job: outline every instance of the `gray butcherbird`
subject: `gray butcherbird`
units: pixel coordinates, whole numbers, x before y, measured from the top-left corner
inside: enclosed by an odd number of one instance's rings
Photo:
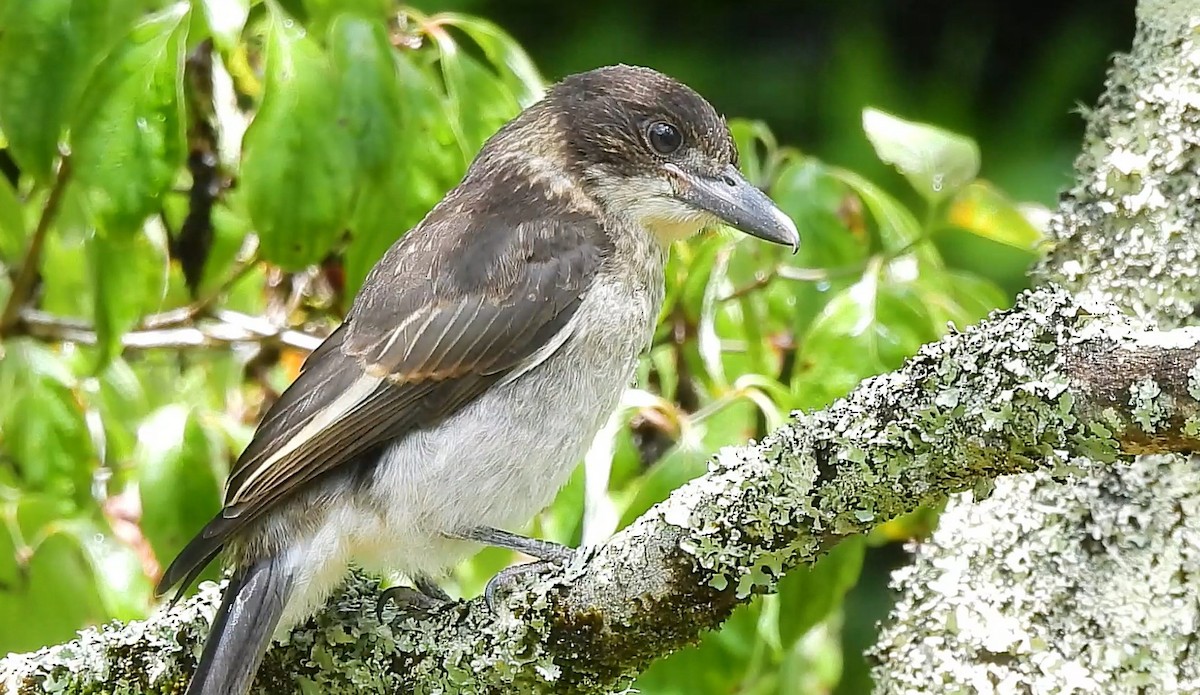
[[[298,378],[269,410],[227,480],[225,507],[184,549],[165,572],[157,591],[189,583],[224,547],[233,571],[188,694],[227,695],[247,692],[272,635],[311,613],[343,578],[351,562],[373,571],[401,570],[426,593],[438,594],[434,581],[483,542],[561,560],[563,548],[498,530],[522,525],[552,500],[633,377],[639,353],[649,345],[663,295],[664,265],[670,243],[714,224],[727,223],[759,238],[796,247],[800,241],[794,223],[738,172],[736,148],[723,118],[693,90],[651,69],[615,65],[568,77],[488,140],[458,185],[374,266],[342,324],[308,357]]]

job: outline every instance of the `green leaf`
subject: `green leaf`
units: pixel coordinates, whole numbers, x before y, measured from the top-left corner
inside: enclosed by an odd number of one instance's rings
[[[146,414],[149,405],[146,391],[138,375],[127,361],[119,358],[113,360],[99,376],[99,388],[95,402],[99,410],[104,429],[107,461],[125,461],[131,458],[136,442],[136,426]],[[139,369],[143,369],[145,364],[139,364]]]
[[[26,226],[23,207],[7,177],[0,176],[0,261],[12,262],[22,257],[24,253],[26,244]]]
[[[976,235],[1024,250],[1034,250],[1043,239],[1043,235],[1008,197],[989,183],[975,180],[955,196],[946,210],[945,217],[947,223]]]
[[[37,0],[32,2],[17,2],[7,9],[0,37],[0,124],[15,158],[24,171],[43,183],[50,179],[60,137],[74,109],[88,75],[100,59],[114,32],[120,32],[137,7],[125,2],[98,2],[94,0]]]
[[[95,292],[94,319],[98,342],[97,370],[103,368],[113,356],[120,353],[122,335],[136,324],[142,316],[158,308],[161,304],[166,287],[169,263],[164,243],[157,243],[146,233],[130,237],[107,237],[97,234],[88,245],[89,258]]]
[[[465,52],[444,32],[433,33],[440,55],[440,62],[448,100],[447,105],[465,163],[472,159],[486,139],[521,110],[515,96],[496,76]]]
[[[358,163],[367,177],[378,177],[394,160],[398,144],[405,138],[414,136],[401,131],[401,110],[402,101],[395,60],[385,27],[381,22],[364,19],[351,14],[341,14],[335,18],[329,32],[329,49],[342,89],[338,124],[345,124],[348,132],[354,134]]]
[[[469,36],[480,48],[489,62],[496,68],[500,78],[523,109],[541,98],[544,93],[543,81],[531,58],[515,39],[496,25],[481,18],[455,13],[442,13],[435,18],[444,24],[457,27]]]
[[[379,180],[364,182],[352,220],[353,238],[344,255],[345,292],[348,297],[356,294],[369,271],[383,255],[386,250],[418,222],[440,198],[420,194],[422,179],[428,179],[427,174],[412,167],[398,165]]]
[[[329,253],[347,225],[355,186],[355,147],[346,123],[338,122],[340,88],[329,60],[313,39],[306,37],[296,23],[272,5],[272,17],[267,49],[266,86],[262,106],[246,134],[242,170],[239,187],[260,240],[261,257],[292,271],[320,261]]]
[[[845,652],[855,647],[843,644],[842,625],[843,610],[830,615],[826,620],[810,629],[804,638],[795,642],[787,653],[784,662],[779,665],[777,677],[780,684],[770,695],[827,695],[831,693],[858,693],[870,691],[845,686],[843,676],[847,670]]]
[[[797,254],[781,255],[783,271],[814,279],[777,282],[770,288],[771,314],[789,322],[795,335],[802,335],[833,294],[848,286],[860,275],[870,251],[870,236],[866,229],[866,220],[853,188],[834,176],[829,168],[814,158],[792,160],[782,168],[770,189],[772,196],[784,211],[795,220],[804,240]]]
[[[222,201],[213,207],[212,220],[213,238],[206,259],[198,296],[210,296],[223,290],[233,273],[242,272],[239,259],[246,242],[246,237],[251,233],[251,224],[244,210],[236,211]],[[253,303],[253,308],[237,307],[227,304],[228,308],[255,313],[261,310],[263,296],[251,294],[257,301]],[[232,301],[236,298],[232,293],[226,293],[228,297],[227,301]],[[252,276],[255,271],[248,271]],[[254,289],[248,288],[252,294]],[[254,287],[261,288],[261,284]]]
[[[185,155],[182,77],[188,10],[187,3],[179,3],[138,23],[98,69],[83,98],[72,139],[74,165],[78,182],[86,187],[89,203],[104,233],[126,236],[136,233],[144,219],[162,205],[160,198],[172,183]]]
[[[0,651],[30,651],[46,645],[71,639],[82,625],[101,623],[109,619],[97,587],[97,575],[76,535],[68,532],[66,518],[77,513],[73,505],[59,497],[21,491],[12,504],[5,504],[0,509],[3,522],[0,532],[0,626],[22,626],[18,629],[0,629]]]
[[[785,253],[782,258],[792,261],[794,265],[812,268],[842,268],[859,264],[867,257],[869,250],[860,214],[856,216],[854,206],[854,189],[818,160],[808,157],[792,160],[782,167],[770,188],[771,197],[797,224],[805,240],[796,254]]]
[[[130,620],[144,617],[150,609],[149,602],[152,586],[143,568],[142,561],[132,547],[115,539],[104,526],[90,518],[78,517],[58,522],[56,526],[59,532],[75,542],[90,570],[91,577],[106,614],[106,618]]]
[[[862,279],[833,298],[813,323],[801,347],[798,362],[803,368],[792,385],[800,400],[800,408],[817,407],[845,394],[864,378],[897,368],[923,344],[936,339],[940,333],[920,295],[910,283],[893,282],[877,269],[864,275]]]
[[[972,139],[932,126],[904,120],[879,110],[868,108],[863,111],[863,129],[881,160],[897,168],[909,181],[916,191],[931,203],[935,203],[956,192],[976,177],[980,166],[980,155],[978,147]]]
[[[11,457],[24,488],[29,491],[49,491],[58,498],[88,500],[93,463],[95,455],[82,410],[73,390],[76,386],[74,377],[61,356],[46,347],[28,340],[16,339],[4,343],[4,359],[0,360],[0,392],[5,396],[0,401],[0,430],[3,434],[4,451]]]
[[[1001,289],[988,279],[964,272],[954,271],[928,273],[917,280],[917,290],[930,313],[933,325],[943,327],[951,323],[961,330],[982,320],[990,311],[1008,306],[1008,298]]]
[[[777,144],[773,134],[765,122],[742,119],[731,119],[728,124],[739,154],[740,169],[755,186],[766,187],[769,182],[767,178],[770,174],[768,163],[775,155]]]
[[[669,295],[676,295],[665,302],[670,309],[682,308],[689,317],[699,319],[705,296],[709,286],[709,277],[718,262],[718,256],[730,246],[730,239],[718,234],[711,234],[699,238],[679,247],[679,253],[672,253],[668,260],[667,271]],[[678,303],[682,307],[673,307],[672,303]]]
[[[757,413],[754,403],[741,400],[730,403],[701,422],[685,429],[680,442],[665,455],[639,480],[622,491],[620,527],[625,526],[643,514],[654,505],[664,500],[671,492],[690,480],[706,472],[708,462],[716,451],[723,446],[744,442],[753,434]]]
[[[135,454],[138,488],[142,501],[142,526],[157,557],[173,557],[203,525],[221,508],[221,486],[214,465],[220,454],[212,439],[184,404],[165,406],[151,414],[138,429],[139,446]]]
[[[339,15],[354,14],[381,25],[385,22],[394,3],[390,0],[304,0],[303,8],[308,17],[294,16],[305,24],[310,30],[323,31],[334,22]],[[292,8],[284,7],[290,12]]]
[[[872,182],[853,172],[838,168],[831,168],[828,173],[847,185],[857,193],[870,211],[878,227],[880,240],[886,252],[897,252],[913,245],[923,237],[923,229],[911,212],[892,196]]]
[[[396,66],[399,72],[401,123],[397,126],[402,135],[395,144],[394,158],[383,175],[363,179],[352,220],[353,238],[345,253],[346,294],[353,296],[369,270],[390,246],[419,221],[461,177],[466,167],[435,78],[410,55],[402,53],[396,56]]]
[[[706,282],[699,309],[699,313],[696,329],[696,345],[703,367],[703,374],[712,381],[718,391],[724,391],[728,386],[728,380],[724,372],[722,356],[722,344],[716,328],[717,298],[721,288],[726,284],[727,271],[731,250],[727,248],[718,253],[710,271],[704,275]]]
[[[824,620],[834,611],[840,608],[843,597],[856,583],[861,572],[865,549],[863,538],[850,538],[840,543],[813,565],[792,570],[778,583],[779,607],[778,628],[783,645],[789,645],[804,636],[811,628]]]
[[[95,233],[90,216],[84,208],[83,197],[77,184],[68,184],[54,228],[46,237],[42,257],[43,276],[41,294],[41,308],[49,313],[62,316],[73,316],[91,319],[94,308],[95,289],[91,281],[92,273],[89,255],[88,244]]]
[[[693,695],[713,693],[737,693],[741,695],[766,695],[767,691],[760,688],[752,688],[747,681],[753,679],[756,653],[763,648],[758,633],[762,601],[760,597],[749,605],[739,606],[719,630],[705,634],[698,645],[681,650],[664,659],[655,660],[635,682],[636,691],[648,695]]]

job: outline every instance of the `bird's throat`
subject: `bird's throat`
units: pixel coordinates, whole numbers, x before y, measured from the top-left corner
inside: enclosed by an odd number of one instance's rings
[[[690,220],[682,221],[675,219],[652,219],[643,221],[643,225],[662,247],[666,248],[675,242],[689,238],[699,232],[705,226],[700,222]]]

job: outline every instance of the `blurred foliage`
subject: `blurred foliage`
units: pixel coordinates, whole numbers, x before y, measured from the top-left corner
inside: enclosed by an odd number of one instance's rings
[[[455,183],[487,136],[542,94],[543,82],[529,57],[506,32],[479,17],[393,8],[388,0],[199,0],[169,3],[164,0],[0,0],[0,340],[0,653],[67,640],[82,625],[143,616],[155,608],[150,589],[162,567],[220,506],[221,482],[264,408],[295,375],[305,351],[280,334],[286,328],[319,335],[331,330],[374,261]],[[869,109],[853,132],[912,186],[900,197],[863,175],[779,143],[763,121],[732,120],[746,172],[796,220],[805,241],[798,254],[718,230],[678,245],[669,262],[667,295],[656,339],[613,425],[533,531],[561,543],[600,540],[700,473],[716,448],[762,437],[796,409],[820,408],[872,374],[894,369],[920,346],[1007,303],[1010,293],[976,270],[948,262],[939,244],[948,234],[976,238],[1028,263],[1040,238],[1035,216],[980,177],[981,149],[965,136]],[[842,651],[842,626],[861,624],[845,597],[859,579],[866,547],[928,533],[932,510],[884,524],[872,538],[844,542],[813,567],[796,570],[696,646],[654,664],[637,685],[645,693],[824,693],[859,656]],[[489,549],[458,569],[452,589],[471,596],[513,556]]]

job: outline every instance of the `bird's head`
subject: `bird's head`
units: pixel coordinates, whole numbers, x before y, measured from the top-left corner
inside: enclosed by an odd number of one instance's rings
[[[565,78],[549,91],[544,102],[562,139],[561,157],[585,185],[590,196],[608,212],[632,218],[666,244],[718,223],[726,224],[767,241],[797,247],[800,240],[794,223],[762,192],[755,187],[737,170],[738,152],[725,121],[705,99],[685,85],[651,69],[621,65],[597,69]]]

